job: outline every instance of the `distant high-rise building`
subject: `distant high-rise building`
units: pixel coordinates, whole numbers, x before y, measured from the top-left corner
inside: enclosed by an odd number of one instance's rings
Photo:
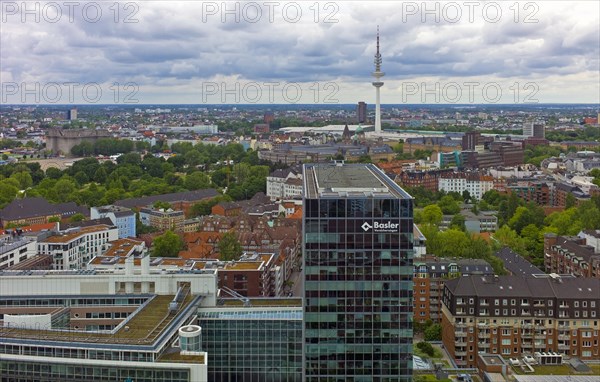
[[[475,147],[480,144],[481,133],[477,131],[469,131],[465,133],[465,134],[462,138],[462,149],[465,150],[475,150]]]
[[[274,114],[271,112],[265,112],[263,118],[263,122],[267,124],[269,124],[274,121]]]
[[[76,120],[77,120],[77,109],[75,108],[71,108],[67,113],[67,119],[71,121]]]
[[[304,333],[305,381],[356,381],[393,380],[399,382],[412,381],[412,326],[413,202],[411,197],[373,164],[304,164],[303,236],[304,241]]]
[[[366,123],[367,121],[367,105],[366,103],[362,101],[358,103],[357,108],[357,121],[360,123]]]
[[[374,60],[375,66],[375,70],[371,75],[376,79],[371,83],[376,89],[376,100],[375,123],[375,132],[380,134],[381,130],[381,119],[380,96],[380,89],[384,83],[380,79],[386,74],[381,71],[382,57],[379,50],[379,27],[377,33],[377,48]]]
[[[523,136],[527,137],[544,138],[545,138],[545,125],[542,123],[530,122],[528,122],[523,124]]]

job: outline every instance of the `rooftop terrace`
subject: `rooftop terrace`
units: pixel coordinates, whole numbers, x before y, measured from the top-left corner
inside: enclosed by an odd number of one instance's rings
[[[105,344],[151,345],[159,336],[194,300],[193,296],[187,295],[175,314],[169,314],[169,304],[173,299],[175,295],[156,295],[138,312],[133,315],[127,323],[114,332],[89,332],[81,330],[41,330],[0,327],[0,337],[50,341],[60,341]]]

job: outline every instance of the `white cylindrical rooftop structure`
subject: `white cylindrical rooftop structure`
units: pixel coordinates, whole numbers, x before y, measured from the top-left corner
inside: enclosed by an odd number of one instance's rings
[[[201,352],[201,327],[197,325],[186,325],[179,328],[179,332],[180,346],[182,352]]]

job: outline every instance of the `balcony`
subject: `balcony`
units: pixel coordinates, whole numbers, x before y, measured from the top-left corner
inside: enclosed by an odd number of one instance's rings
[[[561,344],[558,345],[558,350],[568,350],[570,349],[569,345]]]
[[[568,341],[570,340],[570,335],[566,335],[562,334],[564,335],[559,335],[558,338],[559,340]]]
[[[467,332],[461,331],[457,331],[459,332],[455,332],[455,337],[458,338],[463,338],[467,337]]]
[[[465,351],[455,351],[455,357],[463,357],[467,355],[467,352]],[[457,363],[458,365],[458,362]]]
[[[458,346],[462,347],[467,346],[467,343],[461,340],[457,340],[455,343],[456,346]]]
[[[478,337],[486,339],[490,338],[490,333],[479,333]]]

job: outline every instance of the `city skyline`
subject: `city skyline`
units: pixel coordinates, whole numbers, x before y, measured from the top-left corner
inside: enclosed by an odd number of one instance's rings
[[[3,33],[0,41],[4,48],[0,54],[3,103],[49,103],[58,87],[63,93],[58,103],[89,104],[93,97],[82,97],[83,86],[92,84],[103,93],[96,103],[183,104],[238,104],[251,103],[280,104],[307,103],[354,104],[359,101],[375,104],[371,85],[376,26],[380,25],[387,84],[382,90],[383,104],[599,103],[599,5],[594,2],[555,2],[477,3],[471,7],[461,3],[437,2],[425,9],[418,2],[382,3],[367,7],[355,2],[303,3],[282,3],[272,9],[261,3],[228,3],[229,8],[221,10],[221,3],[201,2],[153,2],[102,4],[100,15],[91,7],[74,8],[72,15],[64,4],[53,8],[46,3],[39,3],[39,9],[24,14],[19,3],[5,2],[2,6]],[[39,102],[23,88],[14,89],[11,84],[28,86],[38,93]],[[71,102],[67,83],[78,82]],[[257,93],[261,91],[263,97],[254,102]],[[303,97],[295,97],[299,88]],[[496,99],[498,89],[503,95]]]

